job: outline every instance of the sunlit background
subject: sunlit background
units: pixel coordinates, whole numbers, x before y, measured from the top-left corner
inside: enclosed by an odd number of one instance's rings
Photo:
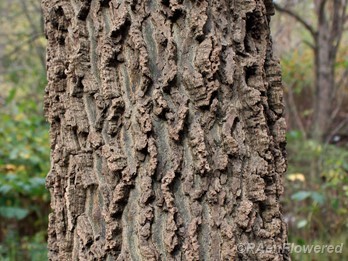
[[[334,81],[330,89],[330,100],[326,97],[318,98],[318,76],[315,72],[315,63],[319,48],[309,28],[319,33],[318,14],[314,3],[321,0],[298,1],[294,0],[278,1],[281,11],[272,18],[272,29],[275,52],[280,59],[282,65],[288,126],[288,171],[284,178],[286,189],[282,199],[284,208],[283,212],[289,228],[289,242],[297,244],[345,244],[342,254],[317,254],[313,255],[293,254],[293,260],[348,260],[348,87],[348,39],[346,18],[328,32],[339,28],[342,32],[342,40],[330,43],[331,48],[337,44],[337,54],[330,70],[334,72]],[[0,239],[0,260],[47,260],[46,239],[47,218],[49,211],[49,195],[45,188],[45,176],[49,169],[49,144],[48,125],[44,119],[43,99],[46,82],[45,69],[45,40],[39,0],[0,0]],[[321,135],[315,135],[317,123],[316,108],[326,102],[331,104],[326,116],[330,119],[326,127],[319,131]],[[333,3],[338,1],[329,1],[324,13],[330,27],[337,10]],[[340,15],[346,11],[340,8]]]

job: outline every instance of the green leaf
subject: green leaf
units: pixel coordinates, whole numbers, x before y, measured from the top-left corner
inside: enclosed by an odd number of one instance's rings
[[[302,138],[302,134],[301,131],[297,130],[291,130],[293,131],[289,131],[287,134],[288,138],[295,139],[300,139]]]
[[[45,178],[34,177],[30,179],[30,183],[34,186],[37,187],[44,186],[45,184]]]
[[[10,185],[4,184],[5,185],[1,185],[0,188],[0,194],[6,195],[4,194],[6,194],[13,189],[12,188]]]
[[[348,162],[344,162],[342,165],[343,169],[346,171],[348,171]]]
[[[17,91],[14,87],[13,89],[11,89],[7,98],[6,97],[6,102],[7,104],[11,102],[14,98],[16,94],[16,90]]]
[[[18,220],[20,220],[24,218],[28,215],[29,211],[26,209],[15,207],[8,207],[2,206],[4,207],[0,207],[0,216],[7,218],[14,218]]]
[[[314,202],[318,203],[319,205],[323,205],[325,203],[325,199],[324,195],[321,194],[317,192],[311,192],[311,198],[312,198]]]
[[[311,196],[311,192],[307,191],[300,191],[296,193],[291,196],[291,198],[292,200],[301,201]]]
[[[332,203],[332,207],[337,211],[339,208],[339,199],[337,198],[333,200]]]
[[[304,220],[300,220],[297,224],[297,228],[302,228],[306,226],[308,222],[306,221],[308,220],[302,219]]]

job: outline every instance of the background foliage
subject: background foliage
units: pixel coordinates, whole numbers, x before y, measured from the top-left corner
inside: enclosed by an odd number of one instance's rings
[[[284,208],[283,212],[288,223],[289,237],[289,242],[301,245],[335,245],[344,244],[343,254],[330,254],[326,253],[318,254],[292,254],[292,260],[348,260],[348,141],[348,101],[347,97],[348,91],[348,59],[347,30],[343,31],[343,37],[338,52],[335,67],[335,79],[337,91],[334,98],[336,110],[330,116],[334,119],[323,139],[319,141],[314,139],[311,134],[313,122],[314,102],[316,89],[315,80],[315,48],[313,48],[313,40],[308,31],[296,19],[285,13],[278,12],[272,22],[273,36],[276,52],[281,61],[285,94],[285,99],[287,114],[288,131],[287,135],[288,169],[285,179],[285,194],[282,199]],[[314,0],[301,1],[291,0],[284,1],[278,0],[277,3],[298,15],[314,28],[316,28],[318,18],[314,11]],[[332,11],[331,6],[327,5],[326,14],[329,18]],[[326,3],[332,4],[333,0]]]
[[[46,236],[47,218],[49,211],[49,195],[44,186],[45,176],[49,169],[49,146],[48,127],[43,115],[43,94],[46,83],[45,70],[45,46],[39,0],[2,0],[0,4],[0,20],[1,24],[0,37],[0,202],[0,260],[46,260]],[[288,15],[278,13],[273,19],[273,37],[276,51],[281,60],[285,92],[288,126],[288,157],[289,167],[285,179],[286,192],[283,198],[284,211],[289,230],[289,242],[297,244],[345,244],[344,253],[340,255],[331,255],[323,254],[317,255],[293,254],[293,260],[348,260],[348,145],[347,124],[339,124],[347,118],[347,101],[348,49],[346,32],[340,48],[337,61],[335,65],[337,79],[342,83],[337,95],[343,98],[336,123],[341,127],[332,126],[331,133],[324,142],[311,139],[309,133],[313,113],[314,71],[314,53],[310,46],[310,34]],[[292,0],[292,8],[311,23],[315,23],[312,0],[302,1]],[[281,4],[285,1],[275,1]]]
[[[46,83],[45,68],[45,40],[42,28],[40,5],[40,0],[2,0],[0,4],[0,20],[1,26],[0,35],[0,123],[0,260],[47,260],[46,239],[47,216],[49,211],[49,195],[45,188],[45,176],[49,169],[49,149],[48,126],[43,117],[43,94]]]

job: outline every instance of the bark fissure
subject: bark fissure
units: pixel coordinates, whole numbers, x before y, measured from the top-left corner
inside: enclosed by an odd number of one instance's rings
[[[49,260],[288,260],[288,253],[279,251],[286,240],[286,226],[281,216],[279,198],[282,193],[282,175],[285,171],[285,122],[283,116],[282,85],[279,63],[273,56],[269,28],[270,15],[273,7],[270,1],[255,0],[217,1],[169,0],[125,1],[77,0],[43,0],[48,46],[48,82],[45,101],[47,117],[51,125],[52,168],[47,178],[47,184],[52,196],[52,211],[49,224]],[[236,246],[241,243],[261,244],[265,247],[272,247],[273,251],[239,253]]]

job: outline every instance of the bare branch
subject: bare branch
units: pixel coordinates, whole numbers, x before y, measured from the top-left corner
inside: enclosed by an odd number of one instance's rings
[[[22,7],[23,14],[24,14],[26,18],[29,23],[34,34],[37,34],[38,32],[36,24],[33,19],[32,15],[29,12],[27,4],[25,0],[21,0],[20,2]]]
[[[341,130],[348,122],[348,117],[346,117],[343,121],[338,124],[330,133],[327,138],[325,142],[325,144],[328,144],[335,134]]]
[[[19,52],[26,44],[30,44],[32,43],[42,36],[43,36],[42,32],[41,34],[34,34],[29,37],[24,41],[20,43],[16,46],[14,48],[12,51],[4,55],[1,59],[5,59],[12,56],[13,55]]]
[[[306,21],[303,18],[293,11],[289,9],[285,8],[282,7],[275,3],[274,2],[275,9],[280,12],[287,14],[292,17],[307,29],[311,34],[313,38],[315,38],[317,33],[315,29]]]
[[[345,82],[346,78],[347,80],[348,74],[348,68],[345,68],[345,69],[340,78],[337,82],[336,85],[338,89],[342,87]]]
[[[310,42],[306,40],[303,40],[304,44],[311,48],[314,52],[315,51],[315,47],[316,48],[313,43]]]
[[[327,1],[328,0],[319,0],[315,1],[315,3],[317,7],[317,14],[319,18],[325,18],[325,8]]]
[[[334,45],[333,51],[334,51],[333,55],[336,55],[338,49],[341,41],[344,29],[345,24],[347,20],[347,9],[348,1],[344,0],[342,5],[341,7],[341,3],[337,0],[334,3],[334,10],[333,19],[331,27],[331,33],[330,38],[332,42]]]

